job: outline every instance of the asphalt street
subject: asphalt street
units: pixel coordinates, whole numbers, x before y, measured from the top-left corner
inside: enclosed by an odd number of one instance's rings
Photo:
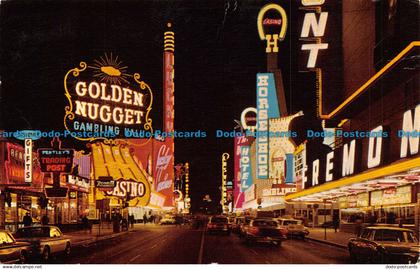
[[[340,264],[351,263],[347,250],[342,249],[320,243],[304,240],[287,240],[280,246],[274,246],[261,244],[248,246],[235,234],[228,235],[209,235],[203,230],[194,230],[187,226],[183,227],[169,226],[157,226],[147,225],[120,237],[92,245],[74,248],[69,258],[57,257],[51,262],[55,263],[88,264],[208,264],[212,263],[227,264]]]

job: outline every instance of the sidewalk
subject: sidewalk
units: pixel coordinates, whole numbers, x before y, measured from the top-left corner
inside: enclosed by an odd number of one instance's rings
[[[308,228],[310,233],[307,237],[308,240],[316,241],[318,242],[327,244],[341,248],[347,249],[347,244],[350,238],[355,237],[354,233],[340,232],[338,229],[336,233],[333,228],[327,228],[326,231],[326,240],[325,237],[325,229],[323,228]]]
[[[104,240],[121,236],[126,234],[136,229],[140,224],[135,224],[133,229],[131,228],[127,231],[122,231],[118,233],[114,233],[112,223],[103,223],[102,225],[96,224],[92,224],[92,231],[87,230],[83,230],[65,233],[65,236],[68,236],[71,240],[73,246],[82,246],[87,245]]]

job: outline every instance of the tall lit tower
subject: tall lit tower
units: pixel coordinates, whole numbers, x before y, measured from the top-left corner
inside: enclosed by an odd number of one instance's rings
[[[174,132],[174,62],[175,40],[174,34],[171,23],[167,23],[167,29],[164,33],[164,40],[163,63],[163,131],[167,133]],[[174,143],[174,138],[166,138],[165,140],[166,145],[170,147],[173,155],[168,166],[172,167],[173,172],[175,154]],[[173,206],[175,205],[175,201],[172,194],[172,202]],[[175,183],[175,179],[172,172],[172,177],[173,183]],[[174,192],[174,184],[172,184],[172,193]]]
[[[167,24],[168,29],[164,34],[164,44],[163,67],[163,100],[164,106],[163,111],[164,115],[163,119],[164,123],[163,126],[164,132],[174,132],[174,62],[175,40],[174,33],[172,30],[172,23]]]

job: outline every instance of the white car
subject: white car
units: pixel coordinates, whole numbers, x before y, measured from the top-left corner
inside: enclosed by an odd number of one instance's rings
[[[302,220],[293,219],[287,218],[278,218],[277,220],[279,223],[281,227],[286,228],[288,232],[287,235],[288,238],[297,237],[304,239],[309,233],[309,230],[303,225]]]
[[[27,227],[20,228],[16,231],[15,236],[17,242],[27,242],[32,244],[33,250],[35,255],[39,255],[42,259],[45,262],[49,260],[51,255],[54,255],[58,253],[63,253],[67,256],[70,255],[71,247],[71,241],[67,236],[63,235],[59,228],[55,226],[33,226]]]
[[[165,217],[164,217],[160,220],[160,224],[162,225],[169,224],[176,224],[176,220],[174,216],[170,215],[165,215]]]

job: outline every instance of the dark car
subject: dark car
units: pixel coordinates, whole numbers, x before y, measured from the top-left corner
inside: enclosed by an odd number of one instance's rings
[[[412,230],[403,228],[378,226],[376,227],[368,227],[363,230],[357,238],[351,238],[349,241],[348,246],[350,257],[355,261],[362,261],[376,263],[418,263],[420,248],[419,242],[415,234]]]
[[[232,232],[238,234],[240,230],[240,224],[244,221],[244,217],[235,217],[231,224],[231,228]]]
[[[53,254],[63,253],[68,256],[71,250],[71,241],[68,237],[64,236],[58,227],[54,226],[34,226],[30,227],[19,228],[15,233],[15,237],[18,242],[27,242],[32,245],[33,253],[40,256],[43,261],[48,261]]]
[[[17,242],[13,236],[8,231],[2,230],[0,232],[0,263],[27,263],[28,258],[31,254],[31,244],[23,242]]]
[[[246,232],[245,233],[246,228],[254,218],[255,217],[246,216],[246,218],[245,216],[239,225],[239,235],[240,237],[244,237]]]
[[[269,218],[258,218],[251,220],[249,225],[245,226],[245,235],[244,237],[247,244],[249,245],[253,243],[262,242],[271,243],[275,245],[280,246],[282,242],[287,239],[287,229],[280,227],[279,223],[275,219]]]
[[[231,229],[228,218],[225,216],[211,216],[207,225],[207,230],[209,234],[216,233],[224,233],[228,235],[231,233]]]

